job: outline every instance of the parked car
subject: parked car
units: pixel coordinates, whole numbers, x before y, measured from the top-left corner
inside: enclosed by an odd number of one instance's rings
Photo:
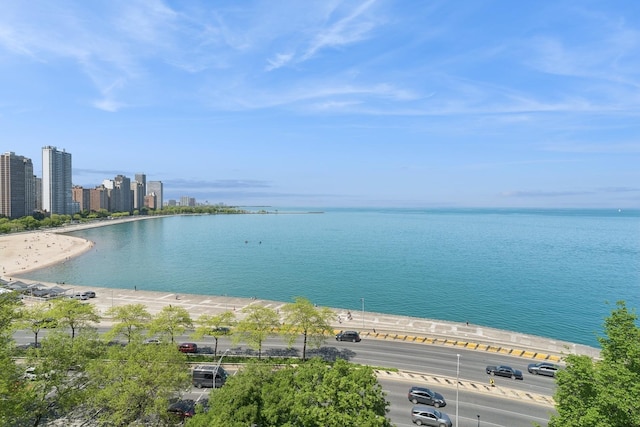
[[[87,296],[89,298],[95,298],[96,296],[95,292],[93,291],[88,291],[84,292]]]
[[[444,398],[441,394],[424,387],[413,386],[409,389],[408,396],[409,401],[415,404],[422,404],[434,406],[437,408],[446,406],[446,402]]]
[[[149,338],[144,340],[143,344],[161,344],[161,341],[159,339],[155,338]]]
[[[516,379],[523,380],[523,375],[521,371],[512,368],[508,366],[503,365],[493,366],[491,365],[486,367],[486,372],[487,374],[511,378]]]
[[[342,331],[336,335],[336,340],[339,341],[361,342],[361,339],[358,332],[354,331]]]
[[[188,418],[194,416],[196,412],[196,402],[191,399],[181,399],[169,405],[167,412],[181,419]]]
[[[75,293],[73,297],[74,299],[81,300],[88,300],[89,298],[86,293],[82,292],[83,293]]]
[[[538,363],[533,363],[528,365],[528,372],[537,375],[541,375],[545,376],[554,377],[559,368],[559,366],[549,362],[540,362]]]
[[[178,347],[179,351],[183,352],[184,353],[196,353],[197,351],[197,344],[195,343],[181,343]]]
[[[197,388],[205,387],[210,388],[218,388],[223,386],[228,376],[227,372],[221,366],[205,365],[198,365],[193,368],[192,375],[192,384]]]
[[[452,422],[447,414],[443,413],[432,407],[421,405],[417,405],[412,408],[411,415],[412,422],[417,425],[421,425],[439,427],[452,427]]]

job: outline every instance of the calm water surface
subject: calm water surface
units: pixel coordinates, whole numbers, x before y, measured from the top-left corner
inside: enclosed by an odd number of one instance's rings
[[[361,311],[361,297],[368,311],[473,323],[596,346],[604,320],[618,300],[625,300],[629,308],[640,307],[640,211],[535,210],[480,210],[328,209],[320,214],[290,213],[270,214],[166,217],[86,230],[74,234],[97,242],[94,249],[81,257],[28,275],[31,279],[106,287],[157,290],[170,292],[253,297],[289,302],[301,295],[320,305]]]

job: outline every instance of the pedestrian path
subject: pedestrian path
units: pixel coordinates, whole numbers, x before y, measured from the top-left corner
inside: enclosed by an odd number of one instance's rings
[[[441,345],[502,354],[537,360],[558,361],[568,354],[580,354],[595,358],[599,358],[599,349],[583,345],[472,324],[394,315],[390,314],[369,312],[357,312],[336,308],[332,308],[336,315],[332,326],[337,330],[357,330],[362,336],[386,340],[397,340],[432,345]],[[260,304],[278,311],[287,303],[253,298],[243,298],[227,296],[199,295],[133,289],[119,289],[66,285],[70,293],[92,290],[98,296],[89,300],[101,313],[105,313],[110,307],[128,304],[143,304],[152,315],[168,305],[180,306],[186,309],[194,320],[203,314],[216,314],[226,311],[232,311],[239,320],[243,316],[242,309],[248,305]]]

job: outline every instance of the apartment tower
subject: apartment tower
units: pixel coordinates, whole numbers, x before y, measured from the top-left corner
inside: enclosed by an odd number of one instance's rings
[[[70,215],[74,213],[72,195],[72,165],[71,154],[64,151],[60,151],[55,147],[47,146],[42,148],[42,209],[51,214],[66,214]]]
[[[17,155],[12,152],[8,152],[0,156],[0,214],[13,219],[31,215],[36,209],[36,204],[35,177],[33,173],[33,165],[31,159]]]

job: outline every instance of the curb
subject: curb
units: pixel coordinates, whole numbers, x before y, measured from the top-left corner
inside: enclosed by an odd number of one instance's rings
[[[458,387],[466,391],[481,393],[489,393],[505,398],[530,401],[530,402],[551,407],[555,407],[555,401],[551,396],[498,386],[493,386],[481,383],[460,379],[458,381]],[[414,383],[417,381],[439,387],[443,387],[456,388],[456,379],[449,377],[438,377],[428,374],[405,371],[401,371],[395,372],[383,370],[374,370],[379,379],[401,380]]]
[[[556,363],[562,360],[560,356],[532,351],[492,345],[478,343],[445,338],[437,338],[409,335],[390,333],[378,333],[364,332],[360,335],[383,340],[397,340],[407,342],[422,344],[428,344],[457,347],[469,350],[483,351],[502,354],[517,357],[521,357],[534,360],[547,361]]]

